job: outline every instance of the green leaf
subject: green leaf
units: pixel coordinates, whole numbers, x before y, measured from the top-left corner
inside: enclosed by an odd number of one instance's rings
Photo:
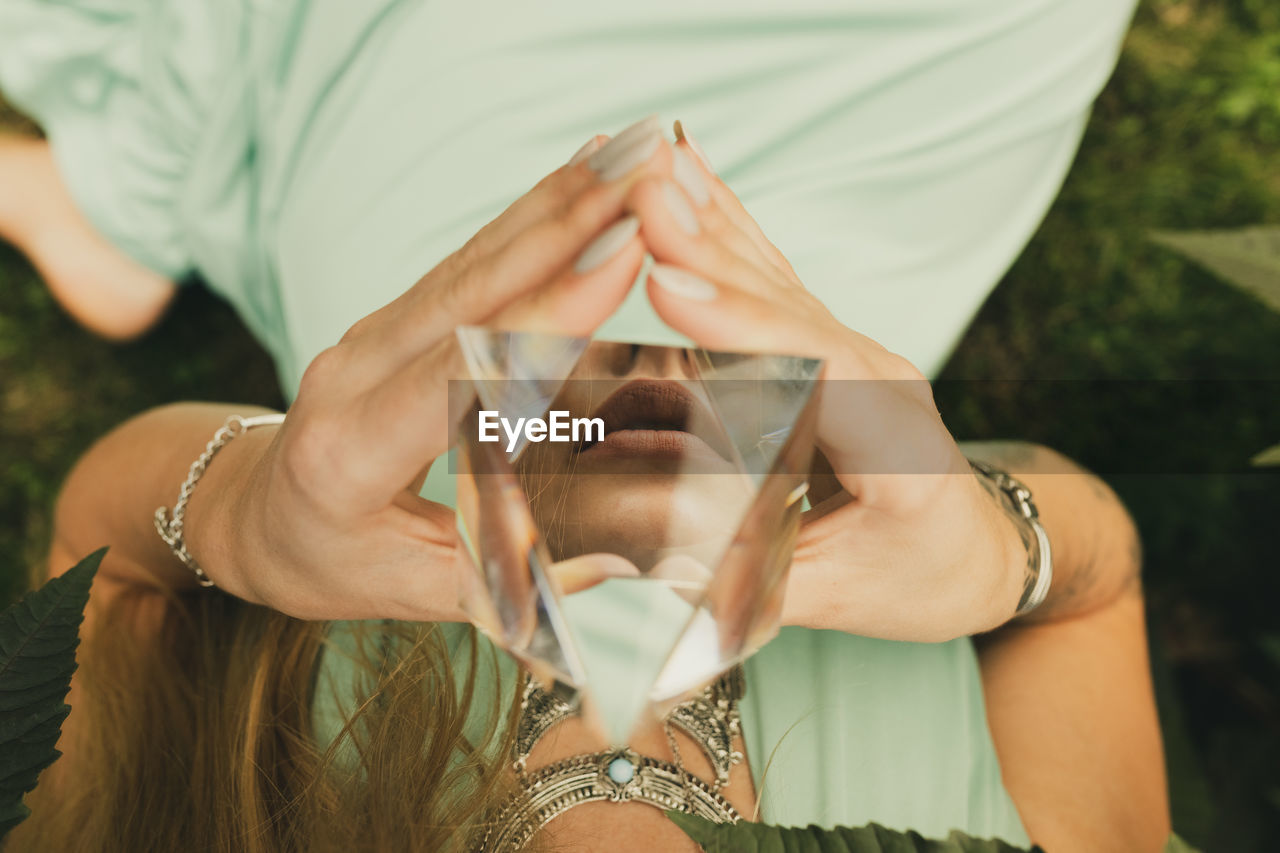
[[[75,652],[79,642],[79,631],[92,582],[106,549],[91,554],[63,575],[54,578],[0,613],[0,840],[30,814],[21,798],[36,786],[39,774],[61,755],[56,746],[62,723],[71,709],[64,701],[76,666]]]
[[[708,853],[1038,853],[1044,853],[1038,846],[1028,851],[999,840],[976,839],[958,831],[952,831],[946,840],[928,840],[915,831],[900,832],[872,823],[864,827],[824,829],[812,825],[805,828],[787,828],[743,821],[737,823],[718,824],[703,818],[675,811],[667,811],[668,817]]]
[[[1252,465],[1257,467],[1276,466],[1280,466],[1280,443],[1254,455],[1250,461]]]
[[[1258,645],[1267,656],[1278,666],[1280,666],[1280,634],[1269,633],[1261,635],[1258,639]]]
[[[1280,226],[1258,226],[1234,230],[1171,232],[1153,232],[1151,237],[1153,241],[1174,251],[1207,269],[1227,282],[1254,295],[1275,310],[1280,311]]]
[[[873,823],[861,828],[839,827],[827,830],[813,825],[805,828],[788,828],[749,822],[719,824],[697,816],[671,810],[665,813],[683,831],[708,853],[1045,853],[1038,845],[1026,850],[997,839],[976,839],[956,830],[952,831],[946,840],[930,840],[913,831],[898,832]],[[1163,853],[1198,853],[1175,834],[1170,834]]]
[[[1175,834],[1171,835],[1165,846],[1163,853],[1198,853],[1195,849]]]

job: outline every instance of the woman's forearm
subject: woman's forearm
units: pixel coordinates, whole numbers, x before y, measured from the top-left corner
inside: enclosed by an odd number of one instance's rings
[[[988,722],[1006,786],[1032,839],[1049,851],[1101,853],[1157,853],[1171,832],[1162,746],[1150,676],[1142,599],[1135,591],[1083,616],[1043,623],[1014,624],[979,639],[978,647]]]
[[[1055,571],[1050,594],[1042,607],[977,640],[989,724],[1006,785],[1033,840],[1050,850],[1131,853],[1160,850],[1170,830],[1162,748],[1148,660],[1137,533],[1124,508],[1105,483],[1052,451],[1023,443],[965,445],[966,454],[1012,473],[1032,490],[1053,549]]]
[[[110,549],[99,571],[100,585],[155,586],[182,588],[195,585],[195,576],[171,552],[155,531],[153,517],[158,506],[172,508],[191,465],[230,414],[255,415],[267,410],[245,405],[183,403],[151,410],[124,423],[95,443],[74,467],[61,492],[56,509],[50,571],[55,574],[65,570],[71,562],[105,545]],[[226,511],[230,503],[219,499],[237,491],[275,430],[264,429],[247,432],[223,447],[200,480],[187,510],[188,540],[194,554],[216,574],[214,567],[229,562],[235,524]],[[198,530],[199,549],[192,543]]]

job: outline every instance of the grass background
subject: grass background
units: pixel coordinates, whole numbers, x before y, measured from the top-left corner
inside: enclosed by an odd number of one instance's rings
[[[1280,616],[1276,530],[1280,523],[1280,472],[1248,472],[1244,460],[1280,440],[1280,316],[1149,242],[1149,229],[1226,227],[1280,222],[1280,4],[1273,0],[1150,0],[1141,6],[1115,76],[1096,106],[1078,161],[1043,226],[983,309],[944,372],[937,397],[949,424],[960,438],[1027,437],[1050,444],[1103,473],[1129,504],[1143,532],[1154,660],[1168,755],[1176,829],[1207,851],[1280,850]],[[180,398],[280,403],[271,364],[223,303],[197,288],[187,289],[161,327],[140,343],[117,347],[93,339],[64,318],[22,257],[0,245],[0,605],[14,599],[44,555],[56,489],[76,457],[107,428],[145,408]],[[23,120],[0,105],[0,127],[24,127]]]

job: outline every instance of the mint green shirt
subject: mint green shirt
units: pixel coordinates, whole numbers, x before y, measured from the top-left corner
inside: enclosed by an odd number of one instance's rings
[[[647,0],[643,3],[341,0],[83,0],[65,3],[7,0],[0,5],[0,89],[44,125],[71,192],[90,220],[119,247],[150,267],[175,277],[194,271],[230,301],[275,358],[285,392],[291,396],[307,363],[358,319],[390,301],[596,132],[612,132],[651,112],[682,119],[802,278],[841,320],[935,373],[979,306],[1038,225],[1072,160],[1093,99],[1110,73],[1135,0]],[[835,633],[788,629],[749,662],[743,724],[767,819],[785,823],[878,823],[940,835],[953,828],[1025,842],[990,743],[974,652],[968,640],[936,645],[889,643]],[[638,291],[602,332],[614,338],[672,341]],[[426,494],[448,501],[451,483],[437,475]]]

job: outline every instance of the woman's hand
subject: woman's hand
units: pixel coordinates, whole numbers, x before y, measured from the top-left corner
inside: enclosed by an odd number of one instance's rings
[[[641,219],[643,240],[657,262],[648,279],[649,298],[666,323],[709,349],[798,354],[826,359],[816,444],[835,475],[815,480],[810,495],[815,505],[807,516],[797,544],[783,614],[783,622],[899,640],[940,641],[995,628],[1013,617],[1023,586],[1027,558],[1014,524],[981,485],[938,415],[927,380],[905,360],[839,323],[802,285],[788,262],[767,239],[733,194],[713,175],[687,141],[677,145],[672,180],[654,174],[637,183],[628,202]]]
[[[428,468],[451,444],[449,381],[465,374],[454,328],[474,324],[575,335],[588,335],[617,308],[637,276],[645,252],[623,204],[636,181],[669,175],[672,155],[654,119],[647,119],[604,143],[598,137],[568,164],[551,174],[394,302],[358,322],[337,345],[319,355],[308,368],[287,420],[235,488],[197,489],[188,514],[188,545],[213,580],[228,592],[301,618],[396,618],[412,620],[455,620],[464,618],[458,607],[459,557],[452,509],[417,497]]]

